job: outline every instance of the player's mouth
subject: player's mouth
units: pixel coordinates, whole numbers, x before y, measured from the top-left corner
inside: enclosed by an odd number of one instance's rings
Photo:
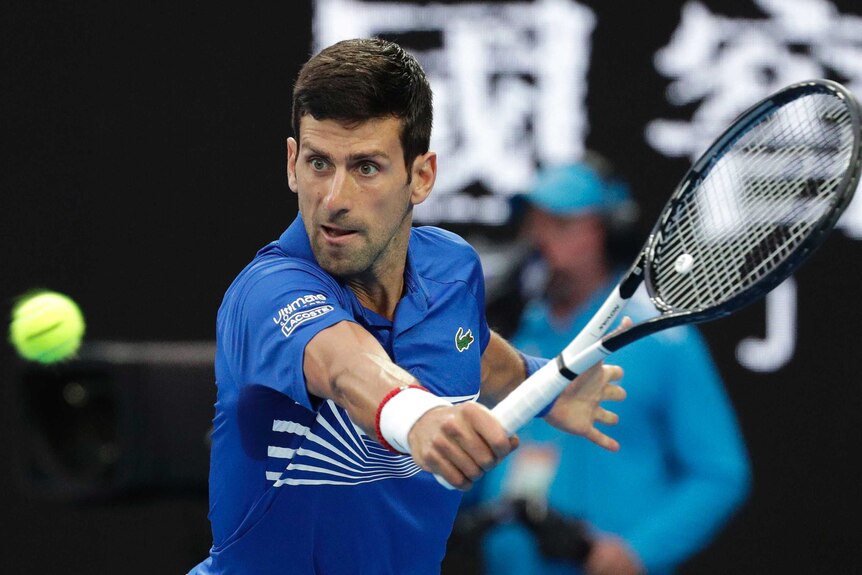
[[[340,245],[345,243],[357,235],[357,231],[331,225],[321,225],[322,235],[327,242],[333,245]]]

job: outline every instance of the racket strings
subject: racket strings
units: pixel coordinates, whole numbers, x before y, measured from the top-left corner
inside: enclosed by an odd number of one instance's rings
[[[819,93],[802,96],[776,109],[729,146],[692,187],[673,206],[671,214],[660,229],[650,272],[654,291],[668,308],[679,310],[701,309],[722,303],[759,282],[789,257],[813,232],[836,200],[842,179],[849,166],[854,144],[851,118],[844,101],[830,94]]]
[[[780,262],[790,253],[797,240],[805,237],[806,226],[791,226],[792,222],[806,222],[811,220],[811,215],[805,215],[805,211],[816,214],[818,209],[807,209],[804,203],[790,203],[793,195],[775,196],[776,189],[784,193],[785,187],[777,186],[774,179],[761,177],[765,170],[752,162],[751,168],[756,176],[742,183],[748,195],[737,196],[733,204],[722,202],[723,197],[714,193],[701,196],[711,201],[705,203],[708,214],[719,214],[719,218],[725,222],[741,221],[742,217],[751,222],[769,222],[769,225],[750,226],[743,242],[712,243],[712,247],[718,263],[728,262],[732,265],[712,266],[717,282],[705,284],[708,289],[708,303],[719,301],[728,293],[727,288],[733,289],[735,273],[750,278],[750,284],[772,269],[771,262]],[[738,186],[736,164],[727,163],[721,168],[716,168],[713,173],[719,189],[726,189],[730,186]],[[771,142],[765,145],[747,143],[742,140],[739,145],[745,145],[744,151],[751,156],[751,150],[767,152],[766,158],[776,166],[782,163],[775,158],[776,150],[782,150]],[[786,126],[781,133],[773,131],[772,137],[781,140],[786,134]],[[740,254],[739,247],[746,247],[741,265],[736,261]],[[734,220],[727,212],[728,204],[737,212]],[[798,146],[794,150],[785,145],[783,153],[795,153]],[[810,196],[810,186],[805,186],[806,194]],[[725,169],[734,165],[734,170]],[[739,253],[726,253],[735,250]]]

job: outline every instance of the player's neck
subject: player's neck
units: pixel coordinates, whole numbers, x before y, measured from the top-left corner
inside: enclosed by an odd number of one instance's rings
[[[372,268],[362,275],[350,279],[346,282],[361,304],[366,308],[391,321],[393,320],[396,307],[404,294],[404,276],[406,265],[406,248],[402,250],[391,250],[386,257],[377,262]]]
[[[405,285],[404,276],[407,263],[408,248],[411,231],[411,224],[409,219],[405,219],[401,230],[392,237],[390,243],[368,270],[354,277],[347,279],[347,284],[364,307],[391,321],[394,317],[396,307],[404,294]]]
[[[403,294],[404,289],[403,268],[402,272],[395,281],[367,283],[357,279],[348,281],[349,286],[356,296],[362,306],[391,321],[393,320],[396,307]]]

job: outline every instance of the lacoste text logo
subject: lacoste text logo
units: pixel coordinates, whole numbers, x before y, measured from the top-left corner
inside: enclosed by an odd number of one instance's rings
[[[322,294],[309,294],[311,295],[300,296],[286,306],[280,309],[276,317],[272,318],[274,323],[279,326],[285,337],[290,336],[294,329],[307,321],[315,319],[329,313],[335,309],[332,305],[324,304],[327,300],[326,296]]]
[[[474,341],[474,337],[470,328],[465,333],[462,327],[459,327],[457,332],[455,336],[455,343],[456,349],[460,352],[467,350]]]

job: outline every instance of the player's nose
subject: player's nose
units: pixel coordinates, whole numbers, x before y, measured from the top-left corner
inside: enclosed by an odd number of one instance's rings
[[[324,202],[325,206],[330,212],[335,213],[349,210],[351,205],[354,182],[347,171],[338,169],[334,173],[329,184]]]

